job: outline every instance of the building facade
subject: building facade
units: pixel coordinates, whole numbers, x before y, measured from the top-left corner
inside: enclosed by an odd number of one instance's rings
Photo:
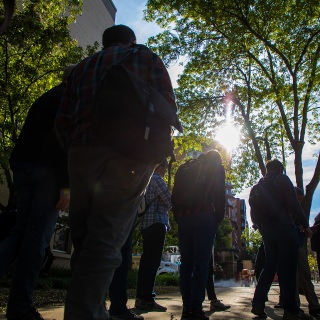
[[[88,45],[92,45],[97,41],[102,46],[102,40],[101,42],[103,31],[108,27],[114,25],[115,21],[116,11],[117,11],[115,6],[111,0],[84,0],[83,3],[82,14],[76,18],[76,22],[70,25],[70,33],[73,38],[77,40],[79,45],[85,48]]]

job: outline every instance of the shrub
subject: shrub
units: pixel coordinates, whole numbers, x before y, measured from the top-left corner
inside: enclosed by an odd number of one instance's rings
[[[165,273],[167,274],[162,274],[157,276],[156,278],[155,285],[158,286],[178,286],[179,284],[179,273]],[[130,270],[128,273],[127,289],[136,289],[137,280],[138,274],[138,270]]]
[[[70,268],[56,267],[52,267],[49,271],[50,278],[51,277],[56,277],[63,278],[67,277],[71,278],[71,270]]]
[[[166,274],[161,274],[156,277],[155,285],[158,286],[179,286],[179,273],[164,273]]]
[[[136,289],[137,280],[138,274],[138,270],[131,270],[128,272],[127,281],[127,288],[130,289]]]

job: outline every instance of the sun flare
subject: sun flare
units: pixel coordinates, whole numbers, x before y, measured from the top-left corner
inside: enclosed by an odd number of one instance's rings
[[[239,145],[240,139],[240,128],[236,127],[234,123],[229,122],[224,125],[220,127],[219,128],[215,137],[215,138],[222,146],[226,148],[226,149],[229,153],[233,150]]]

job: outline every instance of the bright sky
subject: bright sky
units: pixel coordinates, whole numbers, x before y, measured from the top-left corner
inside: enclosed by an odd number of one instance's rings
[[[133,29],[136,35],[138,43],[145,44],[148,38],[157,34],[162,30],[154,23],[148,23],[143,20],[143,11],[147,2],[146,0],[112,0],[117,9],[115,24],[123,24],[127,25]],[[307,184],[310,180],[316,164],[316,158],[311,156],[314,154],[318,154],[320,150],[320,144],[314,146],[306,145],[304,148],[303,158],[304,162],[304,172],[305,184]],[[315,215],[320,212],[320,186],[318,186],[313,198],[310,219],[310,225],[313,225]],[[176,81],[178,74],[182,72],[182,68],[176,65],[169,67],[169,73],[174,87],[177,86]],[[293,159],[289,159],[287,167],[287,174],[295,185]],[[247,200],[250,189],[248,189],[241,191],[243,192],[235,196],[246,200],[247,208],[247,217],[250,221],[249,205]]]

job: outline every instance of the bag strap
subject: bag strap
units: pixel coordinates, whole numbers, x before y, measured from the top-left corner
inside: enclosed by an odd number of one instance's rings
[[[144,211],[138,214],[138,216],[139,218],[144,216],[145,215],[147,210],[148,210],[151,205],[158,197],[155,197],[155,198],[150,201],[150,202],[146,204],[145,209]]]
[[[150,201],[151,202],[147,204],[144,211],[141,213],[137,214],[137,218],[134,226],[134,230],[137,227],[140,222],[142,217],[146,214],[146,212],[154,201],[159,197],[156,197]]]

